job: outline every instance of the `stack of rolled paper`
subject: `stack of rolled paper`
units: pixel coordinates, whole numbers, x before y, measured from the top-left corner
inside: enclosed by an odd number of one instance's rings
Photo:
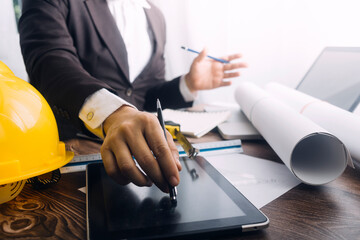
[[[244,113],[295,176],[305,183],[313,185],[318,185],[327,183],[335,179],[342,174],[348,164],[354,168],[353,164],[350,153],[357,164],[360,159],[360,116],[356,115],[325,102],[276,83],[270,83],[263,89],[250,82],[242,82],[237,89],[235,93],[235,97]]]

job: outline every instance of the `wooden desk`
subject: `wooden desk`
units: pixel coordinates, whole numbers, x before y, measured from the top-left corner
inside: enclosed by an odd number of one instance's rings
[[[243,234],[228,239],[339,239],[360,239],[360,172],[348,168],[341,177],[329,184],[322,186],[314,187],[303,184],[299,185],[261,209],[270,219],[270,226],[265,230]],[[86,212],[85,195],[76,189],[85,186],[85,172],[64,174],[59,183],[48,189],[40,191],[33,190],[30,186],[25,186],[24,189],[16,199],[0,205],[0,239],[22,238],[53,239],[86,239]],[[270,147],[264,141],[243,141],[243,147],[246,154],[258,157],[280,161]],[[86,150],[96,152],[99,145],[91,143]],[[78,142],[74,141],[69,143],[70,147],[79,153],[83,153],[77,150]],[[206,136],[205,141],[217,140],[212,136]]]

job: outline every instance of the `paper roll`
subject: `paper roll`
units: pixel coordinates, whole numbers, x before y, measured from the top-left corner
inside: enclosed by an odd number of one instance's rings
[[[318,185],[327,183],[335,179],[342,174],[346,167],[349,156],[347,149],[341,141],[324,129],[300,114],[293,109],[252,83],[248,82],[242,82],[236,90],[235,97],[241,108],[252,123],[295,176],[305,183],[313,185]]]
[[[336,136],[345,144],[354,160],[360,163],[360,116],[347,111],[331,104],[298,91],[276,83],[269,83],[266,87],[267,91],[281,100],[298,112],[305,116],[312,121],[330,132]]]

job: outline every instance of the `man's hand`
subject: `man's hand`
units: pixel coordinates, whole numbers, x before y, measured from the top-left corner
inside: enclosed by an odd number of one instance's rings
[[[224,64],[220,62],[211,59],[207,57],[207,51],[205,48],[194,60],[191,66],[190,71],[185,77],[186,84],[191,92],[194,92],[200,90],[214,89],[215,88],[231,85],[231,81],[222,81],[225,79],[240,76],[240,71],[232,71],[233,70],[247,67],[246,63],[232,63]],[[241,58],[241,54],[236,54],[227,56],[220,58],[225,60],[230,61]],[[227,72],[231,71],[233,72]]]
[[[120,184],[125,185],[131,182],[139,186],[151,186],[153,182],[164,192],[168,192],[168,184],[175,186],[179,184],[179,172],[181,168],[178,151],[173,141],[170,133],[166,131],[167,137],[167,142],[163,131],[156,116],[150,113],[141,112],[129,106],[122,106],[105,120],[104,125],[104,130],[106,134],[101,150],[102,157],[106,172],[116,181]],[[134,156],[144,173],[136,166],[132,156]]]

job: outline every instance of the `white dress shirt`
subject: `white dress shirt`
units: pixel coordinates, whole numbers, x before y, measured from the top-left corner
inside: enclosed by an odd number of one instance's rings
[[[150,9],[151,7],[146,0],[107,0],[109,9],[114,18],[125,44],[128,58],[129,72],[129,79],[132,83],[142,71],[148,63],[151,57],[153,47],[150,40],[149,34],[150,28],[143,8]],[[104,138],[102,129],[102,125],[106,118],[124,104],[134,107],[134,106],[121,98],[105,89],[101,89],[90,96],[86,99],[79,113],[79,117],[85,124],[88,129],[100,137]],[[180,91],[186,102],[194,101],[196,94],[191,93],[186,84],[184,76],[182,76],[179,85]]]
[[[126,48],[128,58],[129,72],[129,79],[132,83],[143,70],[151,58],[153,48],[148,34],[149,28],[144,9],[150,9],[151,7],[146,0],[107,0],[110,11],[113,16],[124,41]]]

